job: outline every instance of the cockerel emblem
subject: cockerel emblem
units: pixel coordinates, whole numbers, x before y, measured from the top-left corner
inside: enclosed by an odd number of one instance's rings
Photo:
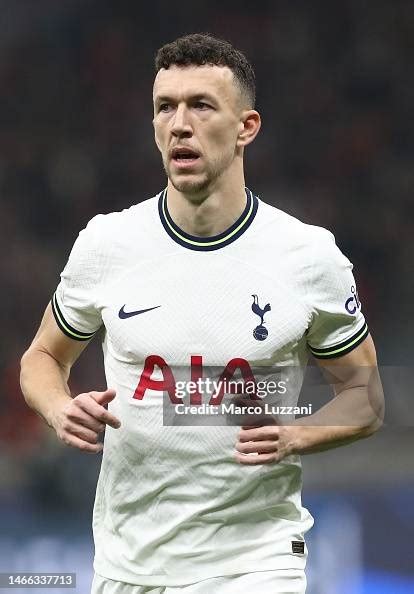
[[[266,304],[264,308],[261,308],[259,304],[257,295],[252,295],[253,301],[251,308],[254,313],[259,316],[260,320],[260,324],[253,330],[253,335],[256,340],[261,341],[265,340],[268,335],[268,331],[264,325],[264,315],[269,311],[271,311],[271,307],[269,303]]]

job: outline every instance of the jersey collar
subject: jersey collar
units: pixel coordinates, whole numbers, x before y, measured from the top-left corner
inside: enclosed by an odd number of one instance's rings
[[[166,231],[175,242],[186,248],[198,251],[210,251],[222,248],[230,244],[243,234],[251,224],[256,214],[258,207],[258,198],[247,188],[245,188],[247,200],[245,208],[240,216],[230,227],[220,234],[208,237],[201,237],[190,235],[177,226],[172,219],[167,206],[167,189],[160,193],[158,203],[159,215],[163,226]]]

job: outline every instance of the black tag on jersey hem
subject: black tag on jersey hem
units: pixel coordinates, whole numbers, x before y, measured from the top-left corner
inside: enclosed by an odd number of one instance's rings
[[[297,554],[304,554],[305,550],[305,545],[304,541],[291,541],[292,551],[292,553]]]

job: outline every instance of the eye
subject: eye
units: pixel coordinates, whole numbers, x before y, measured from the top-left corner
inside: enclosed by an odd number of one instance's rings
[[[170,110],[171,106],[171,105],[167,103],[161,103],[158,108],[158,111],[161,112],[167,113]]]
[[[205,109],[209,109],[211,106],[206,103],[202,101],[196,101],[194,105],[196,109],[205,110]]]

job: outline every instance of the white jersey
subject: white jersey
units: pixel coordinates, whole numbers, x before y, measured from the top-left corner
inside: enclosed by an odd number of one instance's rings
[[[208,367],[233,373],[278,366],[295,369],[288,402],[297,401],[309,351],[319,358],[342,356],[360,343],[369,332],[362,316],[349,261],[336,247],[332,234],[321,228],[307,225],[267,204],[248,191],[245,211],[227,231],[215,237],[195,238],[177,227],[168,212],[165,192],[121,212],[96,216],[78,236],[51,304],[60,330],[75,340],[87,340],[104,325],[103,347],[107,385],[118,393],[108,408],[122,421],[121,429],[107,428],[94,510],[95,572],[110,579],[142,585],[180,585],[216,576],[276,569],[304,568],[306,557],[304,534],[312,526],[313,518],[301,504],[301,469],[299,456],[289,456],[280,463],[251,466],[240,465],[233,459],[239,428],[230,424],[166,425],[169,410],[179,402],[171,392],[171,382],[179,372],[188,379],[202,376]]]

